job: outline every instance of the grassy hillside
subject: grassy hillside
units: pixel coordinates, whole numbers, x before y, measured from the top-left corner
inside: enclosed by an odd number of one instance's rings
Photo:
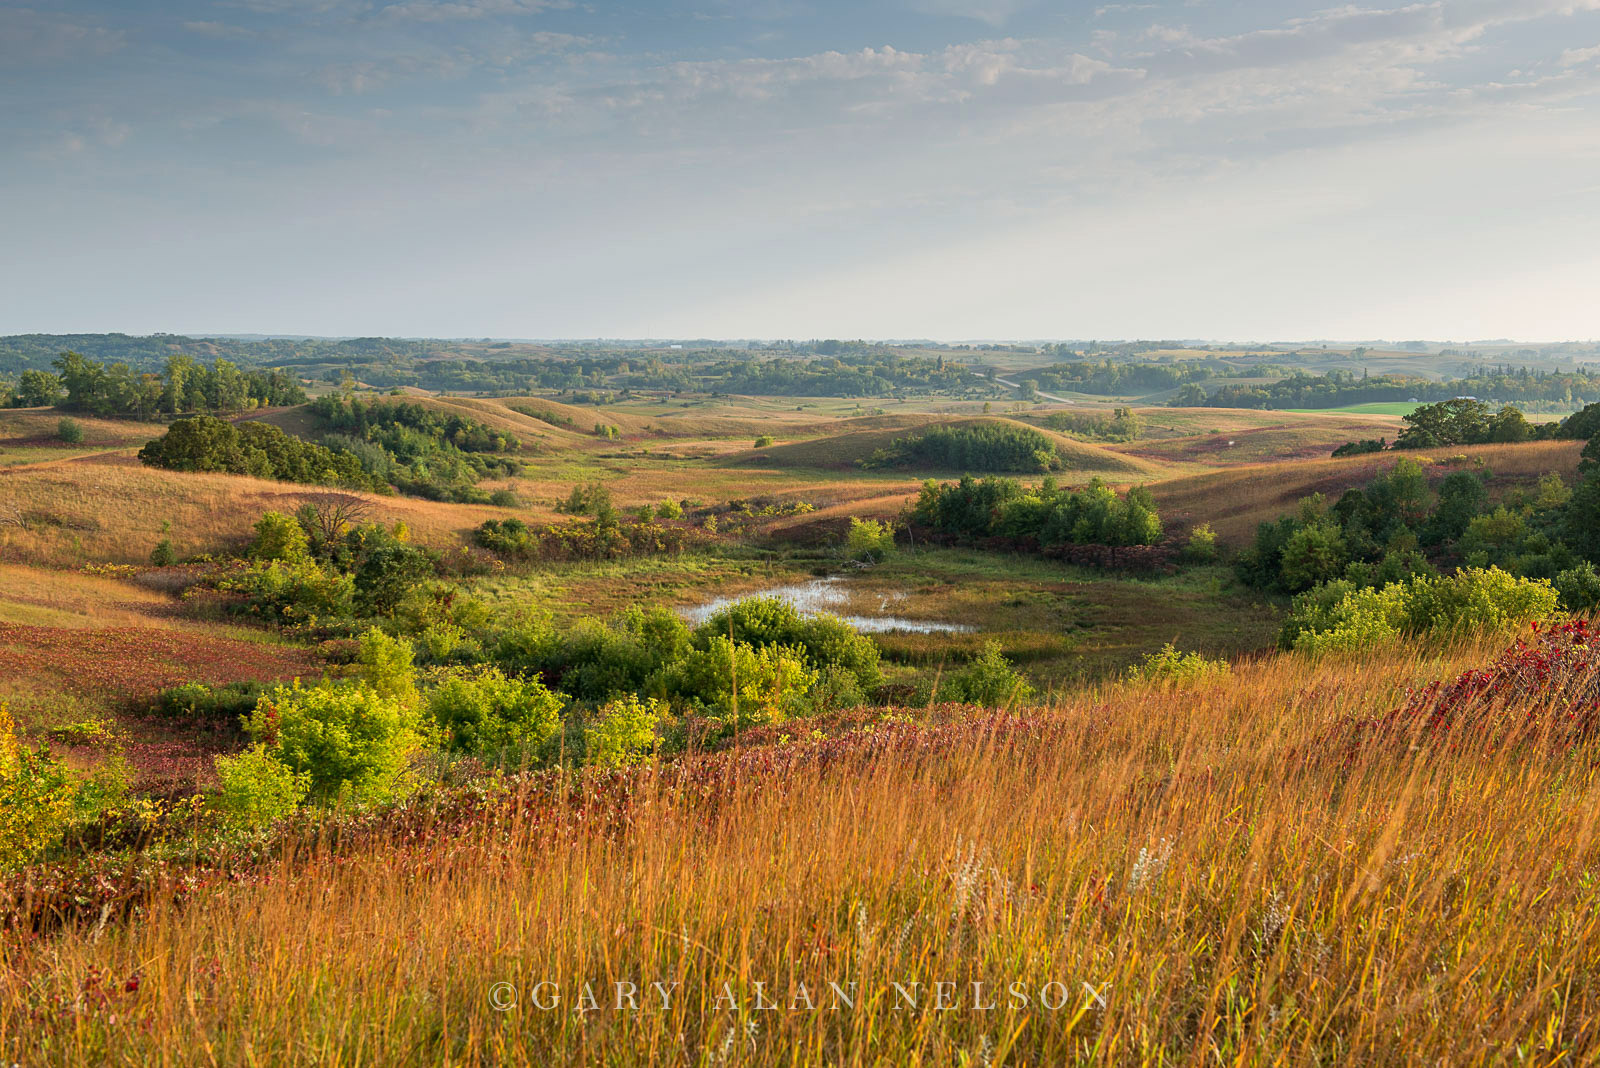
[[[1524,444],[1460,447],[1251,465],[1155,483],[1150,488],[1168,525],[1190,526],[1203,522],[1211,523],[1222,542],[1238,545],[1248,541],[1259,523],[1292,512],[1299,500],[1319,492],[1331,502],[1348,489],[1361,487],[1405,456],[1429,464],[1430,475],[1437,479],[1460,467],[1477,470],[1480,463],[1500,480],[1530,485],[1547,473],[1557,473],[1570,482],[1575,476],[1583,443],[1553,441]]]
[[[947,707],[921,725],[842,718],[818,725],[821,736],[589,778],[514,780],[504,792],[366,817],[360,832],[192,882],[193,891],[151,890],[137,919],[69,929],[8,948],[0,1008],[0,1051],[38,1063],[717,1063],[918,1063],[1231,1062],[1470,1063],[1535,1047],[1552,1063],[1585,1063],[1597,1048],[1600,889],[1582,874],[1600,864],[1593,762],[1545,757],[1537,750],[1377,746],[1347,760],[1327,732],[1401,703],[1407,688],[1483,662],[1490,648],[1467,646],[1445,654],[1400,650],[1346,663],[1281,656],[1239,666],[1229,683],[1166,691],[1123,685],[1071,696],[1019,720]],[[617,982],[631,984],[642,1010],[617,1009]],[[576,1011],[589,983],[593,1011]]]
[[[248,539],[251,525],[266,510],[292,511],[310,495],[326,491],[325,487],[305,486],[224,474],[174,472],[144,466],[126,452],[80,460],[40,463],[0,469],[0,561],[19,561],[50,566],[78,566],[88,563],[145,563],[157,541],[167,536],[182,556],[236,549]],[[432,502],[403,497],[357,494],[369,504],[373,519],[387,522],[404,521],[420,543],[437,545],[458,544],[461,536],[484,519],[506,514],[504,509]]]
[[[785,469],[854,470],[859,462],[920,427],[1002,425],[1023,426],[1015,420],[987,418],[925,419],[894,419],[897,425],[883,426],[888,419],[858,421],[859,428],[852,428],[852,421],[840,424],[838,429],[821,437],[739,453],[727,458],[724,463]],[[1161,466],[1140,458],[1120,455],[1106,448],[1082,442],[1036,427],[1029,427],[1049,439],[1066,465],[1062,477],[1073,480],[1095,476],[1116,480],[1148,478],[1161,472]]]

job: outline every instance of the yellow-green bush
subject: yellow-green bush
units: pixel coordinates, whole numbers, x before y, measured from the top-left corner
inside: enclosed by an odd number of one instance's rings
[[[1128,671],[1128,680],[1135,682],[1161,684],[1181,684],[1225,677],[1230,673],[1230,665],[1224,660],[1207,658],[1197,652],[1180,653],[1172,643],[1167,643],[1160,652],[1147,654],[1141,662],[1130,667]]]
[[[1316,654],[1339,651],[1353,651],[1406,636],[1455,636],[1476,631],[1502,631],[1557,614],[1560,596],[1549,581],[1518,578],[1497,568],[1469,568],[1447,575],[1417,577],[1378,588],[1356,588],[1347,583],[1332,583],[1297,597],[1284,633],[1284,644],[1300,651]]]
[[[213,760],[222,785],[217,805],[232,821],[257,828],[288,815],[308,796],[311,785],[309,772],[296,772],[277,759],[258,743],[235,757],[219,756]]]
[[[585,763],[603,767],[618,767],[647,760],[657,743],[656,727],[661,717],[660,704],[654,699],[640,700],[636,696],[628,695],[609,702],[599,710],[596,723],[585,730]]]
[[[518,762],[540,760],[560,729],[563,700],[536,679],[514,679],[493,668],[484,668],[471,673],[455,673],[444,678],[427,694],[427,708],[447,749]]]
[[[65,765],[51,757],[47,751],[31,748],[18,736],[8,708],[0,703],[0,870],[28,862],[59,841],[73,818],[78,792],[76,783]]]
[[[246,729],[270,756],[295,773],[309,775],[310,799],[325,802],[347,797],[357,801],[377,801],[395,796],[405,785],[412,758],[424,744],[424,729],[417,710],[364,684],[344,683],[311,687],[277,687],[263,696],[246,723]]]

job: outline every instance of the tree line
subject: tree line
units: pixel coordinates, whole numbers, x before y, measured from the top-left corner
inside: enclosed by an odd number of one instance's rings
[[[51,405],[104,417],[153,418],[194,413],[237,413],[265,407],[305,403],[306,394],[297,381],[278,369],[243,369],[221,357],[207,365],[184,355],[169,356],[161,373],[140,372],[123,362],[101,363],[69,350],[52,360],[53,371],[26,369],[4,399],[7,407],[30,407]]]

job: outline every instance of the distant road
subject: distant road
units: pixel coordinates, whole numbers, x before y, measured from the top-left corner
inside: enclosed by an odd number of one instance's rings
[[[1069,405],[1075,404],[1075,401],[1064,397],[1036,390],[1037,396],[1050,400]],[[1020,390],[1023,387],[1018,383],[997,376],[994,381],[1011,388]]]

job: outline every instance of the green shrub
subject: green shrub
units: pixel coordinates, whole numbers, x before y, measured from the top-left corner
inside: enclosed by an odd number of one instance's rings
[[[276,511],[268,511],[261,516],[254,526],[255,537],[247,550],[247,555],[256,560],[295,563],[305,560],[309,553],[309,542],[305,529],[295,517]]]
[[[340,574],[309,559],[297,562],[274,561],[225,580],[222,586],[245,594],[244,611],[281,625],[314,624],[320,621],[348,619],[354,614],[355,584],[350,576]]]
[[[742,600],[710,616],[693,631],[695,648],[704,649],[717,637],[758,647],[780,646],[797,650],[809,667],[816,669],[838,666],[853,673],[863,691],[875,686],[882,680],[878,645],[838,617],[823,613],[805,617],[792,603],[776,597],[756,597]]]
[[[357,682],[308,687],[277,687],[264,695],[246,723],[246,730],[271,756],[297,774],[309,775],[309,798],[321,802],[341,800],[376,801],[393,797],[404,788],[411,760],[424,744],[422,724],[416,711]]]
[[[150,554],[150,561],[153,566],[160,567],[169,567],[177,564],[177,553],[170,538],[162,538],[157,544]]]
[[[566,499],[557,502],[556,510],[564,514],[586,516],[607,516],[615,513],[610,492],[602,482],[592,481],[586,484],[574,486]]]
[[[312,779],[308,772],[295,772],[275,757],[260,743],[234,756],[216,756],[213,761],[222,785],[216,806],[234,823],[251,827],[261,827],[291,814],[308,797]]]
[[[195,682],[182,684],[158,694],[153,704],[154,711],[161,715],[186,719],[208,724],[236,725],[255,708],[266,689],[260,682],[248,681],[230,683],[217,687]]]
[[[995,472],[1044,472],[1060,469],[1064,464],[1050,438],[1032,427],[998,422],[936,426],[893,440],[890,445],[857,462],[859,466],[869,469],[918,466],[958,471]]]
[[[1570,612],[1588,612],[1600,607],[1600,574],[1592,563],[1585,562],[1577,567],[1558,573],[1552,583],[1560,595],[1562,606]]]
[[[816,673],[807,666],[805,655],[798,649],[776,645],[755,646],[719,635],[665,668],[661,680],[667,693],[722,722],[724,728],[779,722],[807,710],[806,697],[816,680]]]
[[[1127,674],[1129,680],[1135,682],[1161,684],[1182,684],[1226,677],[1230,672],[1230,665],[1224,660],[1207,658],[1196,652],[1180,653],[1172,643],[1167,643],[1160,652],[1147,654],[1141,662],[1130,667]]]
[[[1035,690],[1004,655],[999,641],[986,641],[981,653],[939,684],[938,699],[999,708],[1005,708],[1024,703],[1034,696]]]
[[[595,766],[613,768],[638,763],[648,759],[657,744],[657,726],[661,718],[660,704],[653,699],[642,700],[631,695],[610,701],[599,710],[595,725],[585,729],[585,762]]]
[[[18,735],[7,706],[0,704],[0,871],[33,861],[60,840],[71,823],[77,807],[78,788],[67,767],[50,756],[49,751],[28,747]]]
[[[759,449],[770,447],[774,444],[774,438],[770,435],[761,435],[756,438],[754,442],[754,448]]]
[[[873,563],[881,561],[893,553],[895,548],[893,526],[889,523],[852,517],[846,537],[846,552],[850,559],[861,562]]]
[[[357,607],[371,615],[391,615],[412,588],[435,576],[436,571],[435,556],[424,550],[406,543],[393,533],[376,526],[368,526],[352,532],[345,540],[353,542],[354,565],[352,569],[353,588]]]
[[[683,507],[676,501],[665,501],[657,505],[655,512],[656,518],[666,520],[674,520],[681,519],[684,514]]]
[[[403,638],[395,638],[374,627],[367,630],[360,638],[355,663],[355,676],[377,693],[405,704],[412,704],[417,698],[414,665],[414,648],[411,642]]]
[[[501,759],[514,763],[539,761],[560,729],[563,699],[535,679],[514,679],[493,668],[483,668],[471,673],[450,674],[428,693],[427,709],[448,750]]]
[[[1209,523],[1203,523],[1193,528],[1183,551],[1184,558],[1191,563],[1207,563],[1215,561],[1218,556],[1215,532]]]
[[[1336,651],[1355,651],[1407,635],[1451,637],[1478,630],[1501,631],[1555,615],[1560,597],[1548,581],[1521,579],[1497,568],[1465,569],[1450,575],[1423,576],[1377,588],[1356,588],[1348,583],[1334,583],[1296,599],[1281,640],[1288,647],[1315,654]]]
[[[66,444],[81,444],[84,440],[85,435],[82,425],[77,421],[71,418],[63,418],[58,421],[57,428],[57,437]]]
[[[518,494],[510,489],[501,489],[493,492],[490,496],[489,503],[495,506],[507,508],[522,508],[524,503]]]

